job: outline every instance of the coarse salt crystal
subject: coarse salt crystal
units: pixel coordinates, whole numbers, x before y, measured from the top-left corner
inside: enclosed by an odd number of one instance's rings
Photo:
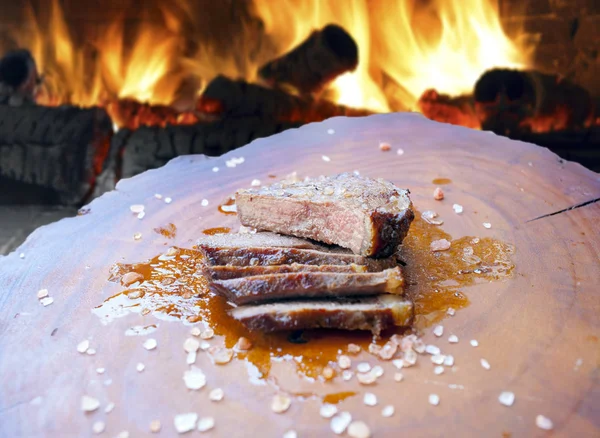
[[[364,404],[368,406],[376,406],[377,404],[377,398],[375,394],[371,393],[365,393],[363,399]]]
[[[372,371],[371,372],[363,373],[358,373],[357,375],[357,379],[361,384],[368,385],[372,384],[376,381],[377,377]]]
[[[446,313],[450,316],[454,316],[455,314],[455,309],[450,307],[450,308],[447,309]]]
[[[44,298],[48,296],[48,290],[46,289],[42,289],[37,292],[37,298],[40,299]]]
[[[348,344],[347,351],[351,354],[356,354],[360,352],[361,351],[361,347],[358,345],[351,343],[352,344]]]
[[[343,411],[333,417],[330,422],[330,427],[333,432],[338,435],[342,435],[352,421],[352,418],[350,413],[346,411]]]
[[[243,336],[239,338],[234,347],[235,350],[240,351],[247,351],[251,349],[252,347],[252,342],[247,338]]]
[[[113,402],[109,402],[106,406],[104,410],[104,412],[108,414],[109,413],[114,409],[115,405],[115,403]]]
[[[334,376],[335,375],[335,371],[331,367],[327,366],[326,365],[323,369],[322,373],[323,377],[327,380],[331,380]]]
[[[404,150],[400,148],[398,149],[397,150],[397,155],[399,155],[399,156],[404,154]]]
[[[172,202],[172,198],[170,197],[166,197],[164,200],[164,201],[166,204],[170,204]]]
[[[140,240],[142,237],[142,233],[140,233],[138,232],[133,235],[134,240]]]
[[[438,187],[436,187],[433,193],[433,196],[435,200],[443,200],[444,198],[444,193],[442,189]]]
[[[394,359],[393,361],[392,359],[392,364],[398,369],[402,369],[404,365],[404,363],[402,359]]]
[[[212,401],[217,401],[215,402],[221,401],[224,397],[224,393],[223,389],[219,388],[214,388],[209,394],[209,399]]]
[[[288,430],[283,434],[283,438],[297,438],[297,434],[295,430]]]
[[[325,155],[323,155],[322,158],[322,160],[326,162],[330,162],[331,161],[330,157],[329,157]]]
[[[214,346],[207,349],[214,363],[221,365],[229,363],[232,359],[233,355],[233,350],[227,348]]]
[[[77,351],[80,353],[85,353],[89,348],[90,344],[89,340],[83,340],[85,341],[81,341],[77,346]]]
[[[332,417],[336,414],[338,410],[336,406],[332,404],[326,403],[321,406],[320,411],[320,415],[324,418],[330,418]]]
[[[145,212],[143,211],[137,214],[137,218],[141,220],[142,219],[145,217]]]
[[[273,398],[271,404],[271,408],[273,412],[278,413],[282,413],[286,412],[289,408],[291,404],[291,398],[286,395],[282,394],[276,394]]]
[[[428,400],[431,405],[435,406],[439,405],[440,399],[438,395],[436,394],[430,394]]]
[[[137,272],[129,272],[125,274],[121,277],[121,282],[124,286],[128,286],[138,281],[143,280],[143,275]]]
[[[189,353],[198,351],[198,350],[200,346],[200,342],[197,340],[193,338],[187,338],[184,342],[183,347],[186,352]]]
[[[96,350],[92,348],[90,348],[86,351],[87,355],[94,355],[96,354]]]
[[[490,229],[491,227],[491,223],[485,222],[484,221],[483,225],[485,228]]]
[[[186,364],[190,365],[194,364],[197,358],[197,353],[196,351],[192,351],[188,353],[186,357]]]
[[[471,340],[470,342],[471,346],[476,347],[479,345],[477,340]]]
[[[155,198],[160,200],[161,198],[162,200],[162,195],[157,193],[155,194],[154,195]]]
[[[345,355],[341,355],[338,359],[338,364],[341,369],[345,370],[350,368],[351,366],[351,358]]]
[[[444,360],[443,364],[446,366],[451,367],[454,365],[454,357],[451,355],[447,355]]]
[[[25,253],[20,253],[19,255],[20,259],[24,259],[25,257]]]
[[[137,214],[143,212],[145,208],[144,205],[138,204],[134,204],[130,206],[130,211]]]
[[[371,366],[370,364],[365,362],[362,362],[357,365],[357,371],[363,373],[365,373],[371,370]]]
[[[183,414],[179,414],[174,417],[174,424],[176,431],[180,434],[186,433],[194,429],[195,429],[198,418],[198,414],[194,413],[187,413]]]
[[[136,369],[139,373],[140,372],[144,371],[145,367],[145,365],[141,362],[136,365]]]
[[[215,424],[214,418],[212,417],[204,417],[199,419],[197,429],[200,432],[205,432],[210,430],[214,428]]]
[[[499,395],[498,399],[501,404],[507,406],[512,406],[514,402],[515,398],[515,394],[511,392],[505,391]]]
[[[40,303],[45,307],[51,305],[54,301],[55,300],[51,297],[47,297],[40,299]]]
[[[130,435],[128,431],[121,431],[117,436],[116,438],[130,438]]]
[[[191,335],[196,337],[200,336],[201,332],[199,328],[197,327],[193,327],[190,332]]]
[[[212,339],[210,338],[214,337],[214,330],[211,328],[207,328],[201,333],[200,337],[205,340]]]
[[[96,372],[99,374],[103,374],[105,372],[105,368],[101,367],[100,367],[96,369]]]
[[[81,401],[81,410],[85,412],[92,412],[98,409],[100,405],[100,403],[98,399],[85,395],[83,395]]]
[[[381,151],[390,151],[391,149],[391,145],[389,143],[383,142],[379,144],[379,147]]]
[[[219,171],[219,167],[216,167],[216,166],[212,168],[213,173],[214,172],[218,172]]]
[[[411,350],[404,352],[403,361],[403,367],[409,367],[415,365],[417,361],[417,355],[415,351]]]
[[[376,377],[381,377],[384,373],[384,371],[382,367],[378,365],[377,365],[373,367],[371,371],[375,376]]]
[[[143,346],[146,350],[152,350],[156,348],[157,347],[157,343],[156,339],[152,338],[149,338],[144,341]]]
[[[370,430],[367,424],[361,421],[355,421],[350,423],[347,431],[349,436],[353,438],[370,438],[371,434]]]
[[[448,250],[451,246],[451,242],[446,239],[441,239],[433,241],[430,244],[430,248],[432,252],[443,251]]]
[[[354,374],[352,371],[348,370],[344,370],[342,373],[342,377],[344,381],[348,381],[351,380],[351,379]]]
[[[444,327],[440,325],[439,325],[434,328],[433,332],[435,336],[440,337],[443,335],[444,331]]]
[[[538,415],[536,418],[536,423],[537,427],[538,427],[545,430],[549,430],[553,429],[553,422],[548,418],[542,415]]]
[[[445,359],[445,356],[440,354],[436,354],[431,356],[431,360],[434,364],[439,365],[443,364]]]
[[[203,350],[207,350],[211,347],[210,343],[206,342],[207,341],[202,341],[200,344],[200,349]]]
[[[426,346],[425,351],[427,353],[433,355],[439,355],[441,352],[440,348],[434,345],[429,344],[429,345]]]
[[[201,206],[205,207],[209,205],[209,201],[207,199],[203,199],[201,202]]]
[[[256,187],[261,185],[261,181],[257,179],[253,179],[251,182],[251,186],[252,186]]]
[[[159,420],[153,420],[150,424],[150,431],[153,433],[158,433],[161,429],[161,424]]]
[[[327,133],[331,135],[335,133],[335,130],[333,129],[329,129],[328,128]]]
[[[92,427],[92,431],[96,434],[101,434],[105,429],[105,423],[101,421],[97,421],[93,423]]]
[[[458,343],[459,340],[457,336],[455,335],[450,335],[448,339],[448,342],[451,343]]]
[[[453,204],[453,209],[456,214],[461,214],[463,211],[463,206],[459,204]]]
[[[403,374],[398,372],[397,371],[394,375],[394,380],[397,382],[399,382],[403,380]]]
[[[382,410],[381,415],[386,418],[394,416],[395,410],[394,406],[390,405],[386,405]]]
[[[434,373],[435,375],[439,375],[443,374],[444,370],[444,367],[440,365],[441,366],[436,366],[434,369]]]
[[[193,390],[197,390],[203,388],[206,384],[206,377],[202,371],[198,367],[191,365],[190,369],[185,371],[183,377],[185,384],[187,388]]]
[[[488,361],[487,360],[482,358],[480,361],[482,367],[487,370],[490,370],[491,367]]]

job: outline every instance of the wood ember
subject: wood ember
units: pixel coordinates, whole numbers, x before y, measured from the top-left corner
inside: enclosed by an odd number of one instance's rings
[[[223,76],[217,76],[207,86],[198,102],[197,110],[203,113],[219,115],[225,117],[257,116],[265,119],[286,122],[306,123],[319,121],[336,116],[365,116],[374,113],[371,111],[347,107],[325,100],[318,100],[308,97],[299,97],[288,94],[280,90],[271,89],[239,80],[233,80]]]
[[[113,121],[120,128],[125,128],[133,130],[137,129],[141,126],[151,126],[166,127],[169,125],[192,125],[201,121],[201,115],[195,113],[191,111],[184,112],[180,112],[169,106],[163,105],[151,105],[147,103],[142,103],[132,99],[119,99],[108,102],[105,106]],[[203,121],[207,121],[205,116]]]
[[[320,91],[331,81],[343,73],[354,70],[358,64],[358,47],[351,35],[338,25],[329,24],[322,29],[313,31],[306,40],[289,52],[281,57],[269,62],[260,68],[258,73],[259,77],[272,86],[290,85],[301,93],[311,93]]]
[[[439,94],[435,89],[430,89],[425,91],[418,101],[417,105],[421,112],[429,119],[444,123],[451,123],[449,124],[464,126],[476,129],[480,127],[480,123],[474,108],[473,100],[471,96],[462,96],[454,97],[444,94]]]

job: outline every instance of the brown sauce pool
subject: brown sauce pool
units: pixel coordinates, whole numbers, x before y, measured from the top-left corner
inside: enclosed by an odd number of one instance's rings
[[[112,267],[109,280],[119,282],[125,273],[134,272],[141,274],[140,280],[127,286],[124,291],[110,298],[92,311],[107,322],[130,312],[152,315],[160,319],[178,319],[190,324],[201,323],[212,328],[217,335],[223,336],[226,348],[232,348],[241,336],[251,339],[253,346],[249,351],[236,353],[237,358],[246,359],[255,365],[264,377],[268,376],[273,359],[302,356],[302,360],[296,363],[298,374],[322,379],[323,368],[329,365],[339,374],[335,363],[340,350],[347,353],[349,343],[354,343],[366,350],[373,339],[370,333],[329,330],[314,330],[302,332],[301,338],[287,333],[264,334],[250,331],[227,314],[231,307],[224,299],[209,292],[209,281],[202,273],[203,255],[194,249],[172,248],[166,253],[155,257],[149,261],[132,265],[117,264]],[[443,318],[449,307],[458,310],[470,304],[464,288],[477,283],[499,281],[509,278],[514,267],[510,259],[515,249],[510,245],[491,238],[462,237],[454,240],[438,226],[427,223],[417,214],[400,252],[400,258],[405,265],[403,269],[407,279],[407,294],[415,303],[415,330],[422,329]],[[437,252],[430,251],[430,242],[446,238],[452,243],[450,250]],[[229,231],[223,227],[204,231],[208,234]],[[393,332],[381,337],[384,343]]]
[[[208,235],[225,234],[230,233],[231,229],[227,227],[217,227],[215,228],[211,228],[203,230],[203,234]]]
[[[221,213],[228,215],[235,215],[238,213],[235,209],[235,198],[231,196],[228,200],[218,206],[218,211]]]
[[[452,183],[452,180],[448,178],[437,178],[432,180],[432,183],[436,185],[446,185]]]
[[[167,226],[163,227],[155,228],[154,230],[156,233],[168,238],[172,238],[176,237],[177,230],[176,226],[172,223],[169,223]]]

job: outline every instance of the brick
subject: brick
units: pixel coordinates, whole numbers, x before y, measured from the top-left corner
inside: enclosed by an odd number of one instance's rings
[[[551,17],[523,17],[519,18],[513,18],[509,20],[505,20],[503,24],[507,35],[516,36],[522,31],[529,34],[535,34],[540,36],[539,43],[542,45],[548,44],[567,43],[571,43],[571,28],[572,24],[571,20],[567,19]]]
[[[500,16],[503,18],[524,17],[531,16],[538,16],[552,13],[550,0],[529,0],[525,1],[521,0],[499,0],[500,6]]]

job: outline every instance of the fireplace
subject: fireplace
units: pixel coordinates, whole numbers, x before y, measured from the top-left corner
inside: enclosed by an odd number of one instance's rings
[[[28,201],[50,200],[77,206],[112,188],[117,180],[162,165],[175,156],[196,153],[216,155],[292,127],[338,115],[357,116],[390,111],[418,111],[435,120],[482,129],[548,147],[564,158],[577,161],[595,170],[600,170],[600,133],[598,128],[600,5],[591,0],[505,0],[351,1],[300,1],[113,0],[32,0],[28,2],[6,2],[0,6],[0,47],[4,57],[4,86],[0,93],[0,177],[3,184],[13,184],[20,193],[38,193]]]

